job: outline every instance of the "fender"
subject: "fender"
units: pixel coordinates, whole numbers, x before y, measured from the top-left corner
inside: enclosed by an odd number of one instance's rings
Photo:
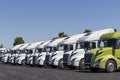
[[[117,70],[120,66],[118,65],[120,63],[119,59],[118,59],[112,55],[106,55],[106,56],[99,57],[97,60],[95,60],[95,63],[96,61],[100,60],[100,64],[99,67],[100,69],[105,69],[106,66],[106,64],[108,60],[112,60],[115,61]],[[100,60],[101,59],[101,60]]]

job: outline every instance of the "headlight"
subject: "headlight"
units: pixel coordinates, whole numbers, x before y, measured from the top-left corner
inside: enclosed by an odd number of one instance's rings
[[[74,52],[76,53],[72,52],[71,57],[77,54],[79,52]]]
[[[57,55],[57,53],[53,53],[51,57],[53,57]]]
[[[38,58],[42,56],[43,55],[38,55]]]
[[[96,57],[104,52],[97,52],[95,56]]]
[[[96,61],[93,66],[98,68],[100,64],[100,61],[103,59],[100,59]]]
[[[70,61],[73,62],[77,59],[75,58]]]

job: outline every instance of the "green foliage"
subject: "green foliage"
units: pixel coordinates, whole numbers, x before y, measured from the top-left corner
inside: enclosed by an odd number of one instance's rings
[[[68,37],[68,35],[67,35],[63,32],[61,32],[58,34],[59,38],[66,37]]]
[[[14,41],[13,46],[20,44],[25,43],[22,37],[16,37]]]
[[[53,40],[64,37],[68,37],[68,35],[63,32],[59,32],[58,35],[58,37],[55,37],[51,40]]]
[[[3,44],[2,45],[1,43],[0,48],[3,48]]]
[[[84,29],[86,30],[82,33],[88,33],[92,32],[92,31],[88,29]]]

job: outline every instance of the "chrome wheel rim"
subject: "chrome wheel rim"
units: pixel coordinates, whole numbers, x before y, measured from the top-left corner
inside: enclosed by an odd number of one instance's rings
[[[111,62],[107,64],[107,70],[111,72],[113,72],[115,68],[114,64]]]

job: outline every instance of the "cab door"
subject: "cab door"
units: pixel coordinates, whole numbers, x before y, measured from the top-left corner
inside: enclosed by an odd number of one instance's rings
[[[120,40],[119,38],[116,42],[115,49],[115,57],[120,60]]]

